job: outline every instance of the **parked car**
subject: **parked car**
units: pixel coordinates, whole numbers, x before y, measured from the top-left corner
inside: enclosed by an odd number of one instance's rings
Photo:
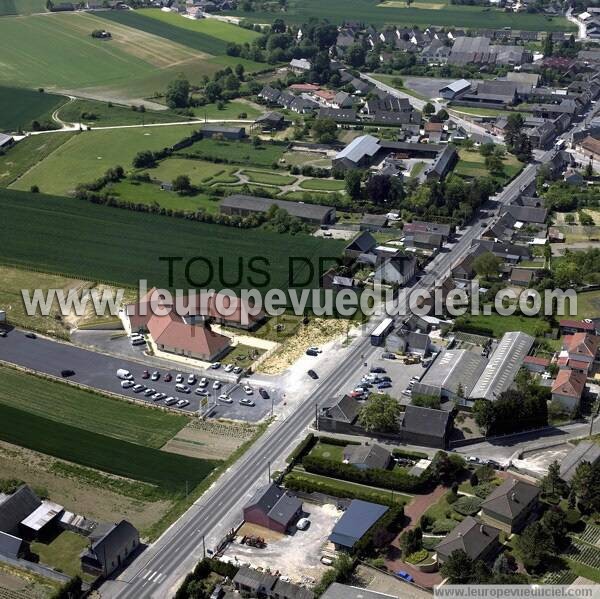
[[[190,402],[186,399],[180,399],[176,402],[176,406],[180,408],[182,408],[188,405],[189,405]]]
[[[166,394],[162,393],[158,392],[160,393],[156,393],[150,398],[154,401],[159,401],[165,398],[166,396]]]
[[[177,383],[175,387],[176,390],[183,393],[190,393],[190,387],[189,387],[186,385],[181,383]]]
[[[147,397],[149,397],[153,395],[157,392],[156,389],[150,388],[149,388],[145,390],[143,394]]]
[[[235,366],[233,369],[233,373],[236,374],[241,374],[243,370],[240,366]]]
[[[151,376],[151,380],[154,381],[156,381],[160,379],[160,374],[158,371],[154,371]]]
[[[169,405],[169,406],[174,404],[179,400],[171,395],[164,400],[165,405]]]
[[[380,376],[379,379],[380,382],[392,382],[392,378],[390,376],[386,375],[382,376]]]
[[[121,381],[121,386],[124,390],[125,389],[131,388],[135,386],[135,384],[133,381],[125,380],[123,381]]]
[[[183,383],[184,379],[184,378],[183,374],[179,373],[176,376],[176,383]]]
[[[263,399],[268,399],[270,398],[269,394],[263,387],[259,388],[259,393]]]
[[[221,363],[219,362],[215,362],[210,365],[211,370],[212,369],[219,369],[221,367]]]
[[[307,372],[307,373],[312,379],[316,379],[315,380],[319,378],[317,374],[314,370],[310,369]]]
[[[252,388],[248,385],[244,385],[243,389],[247,396],[248,395],[253,395],[254,392]]]
[[[467,458],[467,462],[473,464],[483,464],[483,461],[479,458],[476,456],[470,456]]]
[[[26,334],[25,332],[25,337],[32,339],[36,339],[37,337],[37,335],[35,333],[31,332],[27,332]]]
[[[202,377],[199,381],[198,386],[201,387],[206,387],[208,383],[208,379],[206,377]]]
[[[137,338],[132,338],[130,343],[133,346],[145,345],[146,343],[145,339],[141,337],[135,337]]]
[[[255,402],[252,400],[248,398],[243,398],[239,400],[239,404],[241,405],[248,406],[255,406]]]
[[[383,360],[384,359],[394,360],[396,359],[396,355],[394,353],[388,352],[383,352],[381,356]]]
[[[382,374],[386,373],[386,372],[385,368],[377,366],[375,367],[371,367],[370,371],[371,373]]]
[[[169,373],[168,373],[164,376],[163,380],[166,382],[171,382],[173,378],[171,374]]]
[[[193,374],[189,374],[188,379],[187,378],[188,385],[194,385],[196,382],[196,376],[192,373]]]
[[[65,369],[61,370],[61,376],[64,378],[70,377],[75,375],[75,371],[71,369]],[[127,381],[122,381],[125,382],[132,382],[129,380],[125,380]],[[133,383],[130,385],[128,386],[133,386]],[[127,388],[129,387],[125,387],[123,388]]]
[[[224,393],[224,394],[219,395],[218,400],[221,402],[230,404],[233,403],[233,399],[228,395]]]
[[[219,390],[221,387],[222,386],[220,381],[214,381],[212,387],[215,390]]]
[[[322,563],[325,565],[329,566],[333,565],[334,561],[332,558],[326,556],[322,556],[320,559],[321,563]]]
[[[232,372],[234,369],[234,365],[232,364],[228,364],[224,366],[224,371],[227,372]]]
[[[141,384],[135,384],[132,389],[135,393],[139,393],[143,391],[145,388],[145,386]]]
[[[133,375],[128,370],[124,369],[118,369],[116,374],[119,379],[124,380],[133,380]]]
[[[382,389],[390,388],[392,387],[392,383],[388,381],[382,381],[377,385],[377,389],[381,390]]]
[[[310,350],[318,353],[322,353],[322,351],[319,347],[315,346],[312,346],[308,348]]]
[[[412,395],[412,390],[410,389],[405,389],[402,393],[403,395],[410,396]]]
[[[296,524],[296,528],[299,530],[306,530],[310,525],[310,520],[307,518],[300,518]]]
[[[408,582],[413,582],[413,577],[408,573],[404,571],[399,571],[395,573],[397,577],[402,579]]]
[[[7,337],[7,331],[3,330],[0,330],[0,337],[4,338]]]
[[[146,370],[144,370],[141,377],[143,379],[149,379],[150,377],[150,373]]]
[[[194,392],[197,395],[206,397],[209,396],[209,392],[206,390],[202,388],[196,388]]]
[[[485,464],[497,470],[503,470],[503,468],[501,464],[495,460],[491,459],[485,461]]]
[[[306,355],[313,356],[315,357],[319,355],[319,353],[315,350],[310,348],[306,350]]]

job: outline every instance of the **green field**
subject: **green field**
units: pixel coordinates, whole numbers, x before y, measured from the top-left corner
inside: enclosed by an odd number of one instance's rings
[[[319,20],[325,19],[337,25],[348,19],[376,26],[391,24],[402,26],[418,26],[425,28],[432,25],[439,26],[477,28],[488,28],[492,26],[497,29],[509,27],[519,30],[544,31],[575,30],[574,26],[562,17],[548,19],[541,15],[522,13],[506,13],[498,9],[464,5],[451,5],[441,0],[438,9],[406,8],[404,1],[399,5],[381,3],[377,0],[329,0],[325,3],[321,0],[290,0],[287,4],[288,8],[283,16],[286,23],[303,24],[314,18]],[[269,22],[282,16],[279,11],[268,12],[260,11],[246,12],[239,10],[231,13],[254,22],[262,23]]]
[[[67,99],[62,96],[54,95],[31,90],[0,86],[0,131],[15,131],[21,128],[29,130],[32,120],[51,120],[51,113]]]
[[[160,448],[189,422],[187,417],[150,409],[57,382],[50,381],[9,368],[0,366],[0,404],[11,406],[18,406],[20,410],[57,422],[104,435],[150,447]]]
[[[543,329],[546,325],[542,318],[528,317],[519,314],[504,316],[494,313],[490,315],[472,315],[460,317],[456,320],[456,328],[460,331],[460,323],[467,323],[472,326],[491,329],[495,338],[499,338],[505,333],[511,331],[521,331],[533,336],[538,336],[538,329]]]
[[[43,160],[73,136],[73,133],[63,132],[30,136],[20,141],[8,151],[4,155],[0,156],[0,187],[6,187],[31,168]]]
[[[42,417],[17,408],[2,404],[0,408],[0,437],[3,441],[24,447],[62,459],[127,478],[150,483],[169,493],[181,493],[186,489],[186,480],[192,488],[209,475],[217,464],[211,461],[196,459],[143,446],[86,430]]]
[[[39,556],[39,561],[71,576],[79,576],[84,580],[93,580],[94,577],[83,572],[81,568],[81,562],[79,557],[82,551],[88,547],[89,542],[85,536],[69,531],[64,531],[50,541],[44,542],[37,540],[31,543],[31,551],[35,554]]]
[[[158,9],[141,9],[136,11],[136,15],[143,15],[154,19],[172,26],[221,40],[241,44],[250,43],[261,35],[251,30],[245,29],[233,24],[228,23],[214,19],[204,19],[192,20],[170,12],[165,12]],[[167,35],[168,39],[178,40]],[[169,28],[168,34],[172,32]]]
[[[296,178],[292,176],[279,174],[272,172],[245,169],[242,173],[248,177],[251,182],[266,185],[283,186],[292,184],[295,182]]]
[[[77,99],[64,105],[58,112],[57,116],[62,120],[68,123],[77,123],[82,122],[92,127],[103,127],[107,126],[182,122],[193,120],[187,116],[183,116],[169,110],[161,111],[154,110],[134,111],[131,106],[124,106],[93,100]]]
[[[104,280],[136,288],[140,279],[145,277],[150,285],[187,289],[191,286],[238,289],[250,286],[260,289],[288,289],[290,277],[292,282],[305,287],[318,286],[318,261],[320,257],[339,257],[346,242],[300,234],[292,237],[258,229],[245,230],[107,207],[72,199],[0,189],[0,209],[6,222],[12,226],[0,228],[1,261],[9,265],[34,266],[44,271],[62,273],[86,280]],[[253,274],[239,265],[240,256],[246,266],[253,256],[260,256],[268,262],[258,262],[255,267],[268,271],[268,276]],[[204,256],[213,268],[213,277],[207,276],[208,265],[195,262],[190,269],[191,282],[186,279],[183,266],[190,258]],[[167,263],[159,258],[168,256],[182,257],[182,261],[174,269],[173,283],[169,284]],[[290,257],[306,257],[314,267],[313,277],[307,276],[308,265],[290,261]],[[219,270],[223,271],[226,282],[220,283]]]
[[[485,158],[476,150],[459,149],[459,156],[460,158],[454,169],[455,174],[470,178],[475,178],[491,176],[485,165]],[[524,165],[517,160],[515,156],[506,153],[503,159],[504,170],[502,175],[493,176],[500,184],[504,184],[518,174],[522,169]]]
[[[28,15],[34,13],[42,13],[46,12],[46,0],[0,0],[0,16],[11,15]]]
[[[192,160],[174,157],[176,158],[169,158],[160,162],[157,167],[145,171],[154,179],[160,182],[170,182],[178,176],[184,174],[189,176],[192,183],[196,185],[209,182],[209,180],[216,176],[226,175],[234,171],[234,167],[201,160]]]
[[[301,182],[299,185],[302,189],[310,190],[325,191],[343,191],[345,188],[345,183],[343,180],[327,179],[309,179]]]
[[[226,162],[230,162],[242,164],[249,164],[259,166],[270,166],[275,162],[279,161],[286,149],[286,145],[270,143],[262,143],[259,147],[254,147],[250,141],[221,141],[210,139],[203,139],[193,144],[190,148],[185,148],[185,153],[190,154],[194,154],[201,158],[206,156]]]
[[[571,315],[564,317],[566,318],[572,317],[581,319],[586,318],[598,318],[600,315],[600,291],[590,291],[588,292],[581,292],[577,294],[577,316]]]
[[[80,133],[74,136],[56,150],[42,162],[35,166],[12,186],[17,189],[29,190],[32,184],[38,185],[43,193],[66,195],[73,192],[77,184],[91,181],[102,175],[108,168],[120,165],[127,169],[131,168],[132,160],[136,153],[143,150],[151,150],[156,151],[173,144],[192,133],[198,127],[194,125],[99,130]]]
[[[197,117],[212,119],[238,119],[240,114],[246,113],[245,119],[253,119],[261,115],[263,111],[247,103],[239,101],[228,101],[221,109],[216,103],[207,104],[203,106],[194,107],[191,109]]]

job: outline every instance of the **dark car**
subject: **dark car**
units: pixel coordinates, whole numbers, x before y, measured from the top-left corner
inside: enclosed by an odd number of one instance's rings
[[[389,359],[394,360],[396,359],[396,355],[394,353],[388,352],[383,352],[381,357],[384,359]]]
[[[260,394],[262,398],[267,399],[271,398],[270,397],[267,391],[263,388],[259,388],[259,394]]]
[[[37,335],[36,334],[32,332],[27,332],[29,333],[25,333],[25,337],[32,339],[36,339],[37,337]]]
[[[386,373],[386,372],[385,368],[377,366],[378,367],[372,367],[370,370],[371,373],[382,374]]]
[[[7,332],[3,330],[0,330],[0,337],[7,337]]]
[[[317,379],[319,378],[317,374],[314,370],[310,369],[309,369],[307,373],[313,379]]]
[[[70,369],[65,369],[61,370],[61,376],[65,378],[70,377],[75,375],[75,371]]]
[[[317,356],[319,355],[318,351],[317,351],[313,349],[307,349],[306,351],[306,355],[313,356]]]
[[[149,379],[150,377],[150,373],[146,370],[144,370],[142,374],[142,379]]]
[[[172,376],[170,373],[167,373],[164,377],[164,381],[167,382],[171,382],[173,377]]]

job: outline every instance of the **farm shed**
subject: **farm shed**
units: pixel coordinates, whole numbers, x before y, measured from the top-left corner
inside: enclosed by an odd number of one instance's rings
[[[261,488],[256,493],[243,509],[244,517],[244,521],[255,524],[284,534],[300,516],[302,512],[302,502],[295,496],[271,482],[271,484]]]

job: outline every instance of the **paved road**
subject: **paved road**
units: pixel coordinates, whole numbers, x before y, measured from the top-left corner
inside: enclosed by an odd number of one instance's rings
[[[19,329],[12,329],[6,338],[0,338],[0,360],[35,370],[42,373],[60,377],[61,370],[68,369],[75,371],[75,375],[68,379],[102,391],[106,391],[147,402],[154,403],[140,393],[122,389],[115,372],[120,368],[128,369],[134,376],[135,381],[171,396],[191,401],[183,410],[190,413],[198,411],[201,397],[192,392],[188,394],[176,392],[174,387],[175,381],[168,383],[162,377],[157,381],[142,379],[143,370],[158,370],[164,375],[168,369],[157,368],[151,363],[144,363],[144,356],[140,355],[140,361],[130,360],[96,352],[73,345],[38,336],[37,339],[29,339]],[[239,400],[247,395],[239,384],[221,380],[222,388],[218,391],[212,389],[213,382],[218,379],[218,371],[214,371],[215,375],[209,377],[208,388],[210,412],[215,417],[238,419],[253,422],[260,420],[270,413],[273,402],[261,398],[256,389],[252,397],[257,404],[253,407],[239,405]],[[228,393],[234,401],[231,405],[217,401],[220,393]],[[270,386],[268,391],[272,396],[274,405],[280,402],[281,398],[279,392],[272,393]],[[191,371],[170,369],[171,375],[181,372],[187,378]],[[196,371],[196,377],[204,376],[202,372]],[[164,401],[158,401],[156,405],[164,405]]]

